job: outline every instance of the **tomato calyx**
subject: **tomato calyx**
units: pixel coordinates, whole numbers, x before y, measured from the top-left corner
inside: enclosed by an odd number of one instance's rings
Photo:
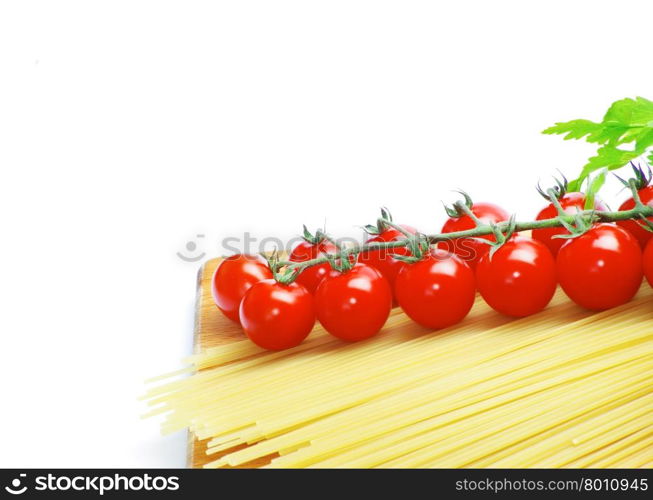
[[[558,234],[551,237],[554,239],[571,239],[576,238],[584,234],[594,226],[594,222],[592,219],[588,220],[579,214],[574,214],[573,217],[574,221],[573,224],[568,222],[562,217],[558,215],[558,219],[569,233],[567,234]]]
[[[592,228],[594,224],[594,217],[592,216],[588,218],[580,212],[578,212],[570,216],[561,205],[556,188],[549,188],[547,191],[549,200],[557,212],[557,219],[560,223],[568,232],[567,234],[558,234],[551,237],[554,239],[569,239],[578,237],[584,234]],[[573,222],[569,222],[570,217]]]
[[[454,192],[458,193],[463,196],[464,202],[462,200],[455,203],[451,206],[444,204],[445,211],[449,217],[456,218],[462,217],[470,214],[473,207],[473,200],[469,194],[462,190],[455,190]],[[467,210],[462,209],[461,203],[463,203]],[[470,217],[474,220],[476,217],[473,213]]]
[[[394,230],[403,236],[402,240],[406,242],[405,247],[407,251],[405,255],[393,253],[392,258],[400,261],[409,263],[419,261],[429,252],[430,246],[430,242],[426,235],[407,227],[394,223],[387,208],[382,208],[382,216],[377,222],[377,227],[385,226],[385,230]],[[389,216],[386,219],[385,215]]]
[[[363,226],[363,230],[368,234],[372,236],[377,236],[390,229],[394,229],[401,233],[405,236],[408,237],[412,235],[406,228],[393,222],[392,215],[387,207],[381,207],[381,216],[377,219],[376,224],[370,224]]]
[[[316,256],[307,259],[286,261],[280,259],[277,249],[270,254],[262,254],[272,271],[273,277],[277,282],[284,285],[288,285],[296,281],[299,276],[306,270],[312,267],[321,261],[329,264],[331,268],[340,272],[346,272],[352,268],[356,262],[356,258],[352,254],[352,252],[344,250],[338,242],[337,242],[321,229],[317,229],[313,235],[304,224],[303,229],[303,238],[306,243],[318,248]],[[310,285],[303,283],[310,290],[312,290]]]
[[[431,245],[429,239],[425,234],[418,232],[417,232],[406,237],[407,243],[406,247],[409,252],[408,255],[403,255],[397,254],[393,255],[393,258],[402,262],[413,263],[420,261],[431,251]]]
[[[395,254],[393,252],[392,258],[403,262],[415,262],[421,259],[428,251],[430,247],[430,242],[426,236],[412,229],[393,222],[392,216],[387,207],[381,207],[381,216],[376,220],[376,225],[366,225],[363,229],[370,235],[378,236],[389,230],[393,230],[399,233],[403,236],[402,241],[405,241],[405,248],[408,250],[407,255]]]
[[[646,209],[646,205],[642,201],[640,197],[640,191],[648,187],[653,179],[653,173],[650,166],[647,166],[646,172],[640,165],[636,165],[632,162],[630,162],[632,168],[635,176],[627,180],[615,175],[621,183],[632,191],[632,200],[634,203],[636,209],[641,210]],[[649,232],[653,232],[653,223],[647,217],[640,213],[638,219],[633,219],[638,226]]]
[[[568,192],[568,179],[559,171],[561,178],[553,177],[555,185],[544,190],[538,181],[536,190],[541,196],[551,203],[556,210],[557,214],[557,218],[560,223],[568,232],[568,234],[561,234],[552,236],[551,238],[568,239],[577,237],[587,232],[593,225],[593,216],[589,220],[577,213],[573,217],[573,222],[568,221],[569,216],[561,205],[560,201]],[[603,173],[596,184],[590,183],[590,190],[595,189],[598,191],[603,184],[605,173]],[[588,193],[586,203],[591,199],[590,203],[593,207],[595,194],[592,190],[592,193]]]
[[[493,255],[515,234],[516,226],[516,218],[513,213],[508,221],[507,228],[505,233],[494,223],[489,224],[492,229],[496,241],[493,241],[481,238],[474,238],[478,241],[490,245],[490,251],[489,249],[488,259],[492,260]]]
[[[634,177],[626,180],[619,176],[614,174],[617,179],[627,188],[631,188],[634,186],[638,191],[645,188],[650,185],[653,178],[653,173],[650,166],[647,166],[646,170],[640,165],[636,165],[631,160],[630,164],[633,171]]]
[[[313,245],[319,245],[325,241],[325,240],[329,240],[328,236],[324,230],[320,229],[316,230],[315,234],[312,234],[308,229],[306,225],[303,225],[303,233],[302,238],[307,242]]]
[[[559,171],[561,178],[554,176],[553,175],[553,179],[555,184],[552,188],[542,189],[539,180],[537,184],[536,190],[542,197],[548,201],[550,201],[551,193],[558,199],[562,198],[568,191],[568,180],[564,174]]]
[[[303,227],[303,239],[307,242],[313,245],[321,245],[327,242],[331,243],[335,248],[337,252],[322,252],[322,256],[326,259],[331,268],[341,273],[348,272],[356,263],[356,259],[350,254],[343,252],[342,246],[332,238],[322,229],[317,229],[315,235],[311,234],[305,224]],[[300,271],[295,274],[299,275],[301,271]]]
[[[301,272],[300,268],[291,268],[283,264],[280,259],[278,250],[275,249],[271,254],[262,253],[260,254],[267,262],[272,274],[273,279],[279,283],[287,285],[293,282]]]
[[[344,253],[340,250],[337,254],[325,254],[324,256],[327,260],[332,269],[341,273],[345,273],[349,271],[353,268],[356,263],[356,259],[351,257],[351,255]]]
[[[492,222],[486,223],[481,220],[472,210],[473,204],[470,196],[463,191],[458,191],[464,198],[464,200],[460,200],[454,203],[453,210],[461,216],[466,215],[473,221],[477,228],[489,226],[494,236],[495,241],[484,238],[472,237],[470,239],[490,246],[489,255],[490,260],[496,251],[500,248],[512,237],[516,230],[516,219],[515,214],[511,215],[507,223],[503,223],[501,227],[505,226],[505,230],[502,230],[497,223]]]

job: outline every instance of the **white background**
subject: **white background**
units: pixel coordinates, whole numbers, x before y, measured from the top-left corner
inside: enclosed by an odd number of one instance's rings
[[[542,204],[532,187],[560,169],[573,177],[594,147],[538,133],[553,122],[583,117],[598,120],[613,100],[640,95],[651,98],[653,75],[650,47],[652,1],[441,2],[331,1],[262,2],[126,1],[20,1],[0,3],[0,385],[0,466],[183,466],[186,436],[159,437],[157,420],[139,420],[144,408],[138,401],[146,378],[176,368],[190,348],[197,263],[186,263],[176,256],[190,239],[199,243],[195,254],[219,255],[221,238],[250,231],[255,238],[294,236],[304,222],[314,229],[325,222],[334,235],[359,235],[358,225],[373,221],[381,204],[391,207],[397,220],[434,233],[445,219],[439,200],[454,201],[453,188],[465,188],[478,200],[495,200],[524,219],[532,217]]]

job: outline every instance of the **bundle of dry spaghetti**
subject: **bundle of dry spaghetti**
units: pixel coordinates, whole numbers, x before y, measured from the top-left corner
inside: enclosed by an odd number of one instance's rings
[[[558,293],[549,308],[536,316],[512,321],[493,312],[479,299],[468,319],[452,328],[436,332],[425,332],[396,309],[381,335],[362,343],[344,344],[317,328],[308,341],[296,348],[281,352],[263,352],[248,342],[239,342],[207,350],[189,359],[196,373],[152,388],[146,397],[154,407],[152,414],[165,413],[164,432],[189,428],[199,440],[207,440],[208,467],[261,465],[271,467],[650,467],[653,463],[653,291],[644,285],[635,300],[619,308],[599,313],[584,312]]]

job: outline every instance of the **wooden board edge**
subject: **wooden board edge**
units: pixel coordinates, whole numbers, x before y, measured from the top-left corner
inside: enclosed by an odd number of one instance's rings
[[[198,269],[196,281],[196,295],[194,315],[193,338],[193,353],[197,354],[201,348],[199,340],[200,338],[201,313],[202,309],[203,291],[202,286],[203,278],[208,262],[207,260]],[[191,431],[187,429],[187,449],[186,464],[187,468],[193,468],[193,459],[196,449],[197,440]]]

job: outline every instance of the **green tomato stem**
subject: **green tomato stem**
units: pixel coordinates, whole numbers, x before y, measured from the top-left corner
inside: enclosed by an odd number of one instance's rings
[[[476,225],[478,227],[482,226],[483,222],[474,214],[473,210],[468,206],[466,202],[459,201],[454,204],[456,209],[460,212],[465,213]]]
[[[562,216],[567,215],[566,214],[559,201],[556,191],[552,188],[547,191],[549,198],[552,204],[555,208],[559,216]]]
[[[576,217],[580,217],[589,225],[596,222],[615,222],[625,220],[653,217],[653,207],[644,205],[638,196],[635,200],[636,205],[633,209],[620,211],[602,211],[586,210],[574,215],[562,212],[558,217],[547,219],[514,223],[514,232],[561,227],[566,223],[573,224]],[[504,233],[510,229],[510,221],[505,221],[492,225],[483,223],[479,221],[479,225],[473,229],[439,234],[425,235],[431,245],[444,241],[455,239],[477,237],[493,234],[497,231]],[[356,255],[368,251],[405,247],[410,244],[410,238],[387,242],[373,242],[344,248],[334,256],[338,259],[345,259],[352,255]],[[286,274],[280,281],[286,283],[291,283],[304,269],[329,262],[329,257],[319,257],[303,262],[280,261],[276,262],[276,268],[285,267],[295,272]]]
[[[638,184],[636,179],[631,179],[627,182],[632,193],[633,198],[636,208],[642,209],[646,207],[641,200],[639,195]]]

